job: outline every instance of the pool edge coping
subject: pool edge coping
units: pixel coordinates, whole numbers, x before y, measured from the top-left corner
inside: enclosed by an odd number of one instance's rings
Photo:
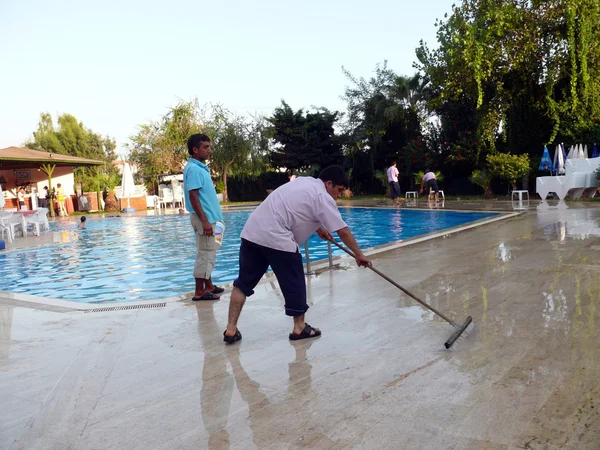
[[[190,297],[193,292],[157,299],[134,301],[123,301],[88,303],[60,299],[6,291],[0,291],[0,305],[5,300],[21,303],[23,307],[28,307],[28,304],[40,305],[82,312],[100,308],[105,308],[113,306],[140,306],[161,303],[171,303],[191,301]],[[437,231],[416,237],[364,249],[365,256],[370,256],[442,237],[499,221],[516,217],[524,214],[524,212],[511,212],[473,211],[474,212],[482,212],[495,214],[495,217],[490,217],[443,230]],[[320,271],[329,267],[329,259],[322,259],[311,263],[311,271]],[[334,261],[351,258],[347,255],[338,255],[333,257]],[[272,281],[269,277],[263,277],[259,284]],[[220,284],[226,287],[232,286],[233,282]],[[305,272],[305,276],[311,275]]]

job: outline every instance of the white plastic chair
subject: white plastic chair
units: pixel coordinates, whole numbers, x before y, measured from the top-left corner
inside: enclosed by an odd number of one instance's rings
[[[11,243],[13,239],[12,236],[10,228],[1,224],[0,225],[0,239],[4,239],[4,233],[5,235],[6,233],[6,238],[5,240]]]
[[[162,198],[161,202],[166,208],[166,204],[170,203],[173,207],[174,199],[174,198],[172,190],[168,188],[164,188],[161,193],[160,197]]]
[[[49,210],[48,208],[37,208],[40,212],[40,226],[41,224],[43,230],[49,231],[50,229],[48,218]]]
[[[40,230],[44,225],[42,216],[41,211],[38,210],[33,214],[26,216],[25,217],[26,228],[27,227],[31,226],[33,234],[40,237]]]
[[[175,208],[175,204],[179,204],[182,208],[183,207],[184,197],[183,189],[180,185],[176,185],[173,189],[173,205]]]
[[[162,198],[156,195],[155,195],[151,197],[153,200],[153,206],[155,209],[160,211],[162,208],[161,206]]]
[[[22,232],[23,236],[26,236],[26,230],[23,226],[23,218],[18,215],[13,214],[13,212],[5,211],[0,211],[0,225],[9,228],[12,238],[15,239],[17,228]]]

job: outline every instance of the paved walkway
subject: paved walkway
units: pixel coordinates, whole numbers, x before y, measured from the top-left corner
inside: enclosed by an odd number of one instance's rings
[[[0,301],[0,448],[21,449],[453,449],[600,449],[599,327],[595,324],[600,312],[600,208],[575,203],[566,208],[554,206],[464,232],[379,254],[373,261],[378,268],[459,321],[472,314],[476,327],[449,352],[442,345],[453,330],[368,269],[358,269],[346,258],[339,270],[325,271],[309,279],[309,322],[324,329],[321,339],[289,343],[290,320],[283,314],[283,300],[275,282],[267,280],[248,301],[239,326],[245,338],[239,345],[225,346],[221,341],[227,313],[228,295],[213,303],[173,302],[162,308],[87,313],[58,308],[28,308],[9,298]]]

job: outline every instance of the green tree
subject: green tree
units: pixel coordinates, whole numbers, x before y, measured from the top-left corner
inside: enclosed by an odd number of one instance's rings
[[[475,170],[470,177],[470,181],[475,184],[483,188],[484,190],[484,198],[491,198],[493,195],[491,188],[492,174],[485,170]]]
[[[600,127],[600,60],[597,56],[600,43],[600,4],[595,0],[563,0],[548,2],[534,2],[519,0],[494,1],[484,0],[464,0],[458,5],[453,6],[452,13],[437,23],[439,48],[431,52],[423,41],[417,51],[418,67],[431,81],[431,97],[428,106],[442,117],[449,104],[464,110],[471,124],[468,129],[458,127],[463,133],[470,130],[472,139],[479,144],[463,146],[463,153],[468,152],[467,159],[476,165],[482,165],[486,154],[500,149],[516,154],[527,153],[557,139],[578,139],[582,136],[596,136]],[[449,136],[450,152],[462,138]],[[450,126],[456,128],[459,115],[452,115]]]
[[[196,100],[180,102],[169,110],[161,120],[138,126],[138,133],[130,137],[130,142],[127,146],[130,151],[129,159],[137,164],[138,170],[149,190],[157,191],[158,175],[181,174],[189,156],[187,148],[187,141],[190,135],[197,133],[207,134],[212,140],[212,155],[209,165],[213,176],[221,179],[224,197],[227,201],[227,178],[232,175],[253,174],[262,169],[269,142],[265,121],[261,118],[245,118],[234,115],[220,105],[206,105],[201,108]]]
[[[263,157],[267,152],[268,140],[262,134],[266,128],[262,117],[250,119],[235,115],[221,107],[214,107],[211,120],[209,120],[213,143],[212,148],[212,156],[210,162],[211,171],[220,178],[224,202],[228,200],[227,178],[233,175],[250,175],[261,171],[263,163]]]
[[[429,81],[417,74],[411,77],[397,76],[384,62],[375,66],[374,76],[368,79],[356,77],[343,68],[343,72],[351,83],[346,88],[343,97],[346,101],[348,110],[344,127],[344,137],[347,161],[353,187],[359,191],[379,191],[381,187],[377,173],[387,168],[392,160],[396,160],[400,174],[409,177],[415,169],[414,165],[420,160],[425,160],[425,155],[429,150],[428,146],[413,145],[417,140],[422,138],[422,126],[427,120],[426,100],[429,94]],[[419,153],[419,157],[413,158],[415,153]]]
[[[504,153],[497,153],[486,156],[490,174],[506,180],[511,184],[512,189],[516,189],[517,180],[520,179],[529,174],[530,170],[530,164],[529,155],[515,155]]]
[[[71,114],[62,114],[58,117],[57,126],[55,128],[51,115],[47,113],[41,113],[40,120],[37,130],[33,132],[33,138],[25,143],[28,148],[47,151],[54,153],[104,161],[105,165],[100,168],[96,167],[86,168],[74,168],[74,177],[76,182],[80,182],[84,191],[93,191],[98,189],[99,171],[110,174],[116,173],[117,169],[113,163],[116,158],[116,144],[114,139],[108,136],[104,137],[87,128]]]
[[[271,126],[271,134],[275,144],[270,156],[270,162],[275,167],[298,171],[321,168],[333,164],[341,164],[343,160],[340,138],[336,135],[334,127],[339,117],[339,112],[331,112],[324,108],[320,108],[313,112],[305,112],[301,109],[295,112],[286,102],[282,101],[282,105],[276,109],[271,117],[267,119]]]
[[[187,139],[192,134],[200,132],[207,132],[206,126],[201,121],[202,112],[199,107],[197,100],[181,101],[173,107],[158,121],[140,125],[136,134],[130,137],[130,141],[127,145],[129,152],[129,159],[138,166],[138,172],[149,190],[156,192],[159,175],[167,175],[181,173],[189,155],[187,149]]]

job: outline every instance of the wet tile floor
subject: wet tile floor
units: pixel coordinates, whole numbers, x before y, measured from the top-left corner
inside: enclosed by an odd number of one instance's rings
[[[43,308],[23,304],[8,295],[0,300],[0,448],[21,449],[473,449],[600,449],[599,335],[598,326],[600,287],[600,208],[578,204],[560,206],[544,204],[517,217],[453,235],[375,255],[375,266],[458,321],[472,314],[475,327],[449,352],[442,345],[453,330],[371,271],[355,268],[347,258],[337,270],[323,272],[308,278],[309,322],[324,329],[321,339],[289,343],[290,319],[283,314],[283,300],[274,279],[267,280],[247,302],[239,325],[245,339],[238,345],[225,346],[222,342],[229,295],[214,303],[173,302],[162,308],[86,313],[58,307]]]

